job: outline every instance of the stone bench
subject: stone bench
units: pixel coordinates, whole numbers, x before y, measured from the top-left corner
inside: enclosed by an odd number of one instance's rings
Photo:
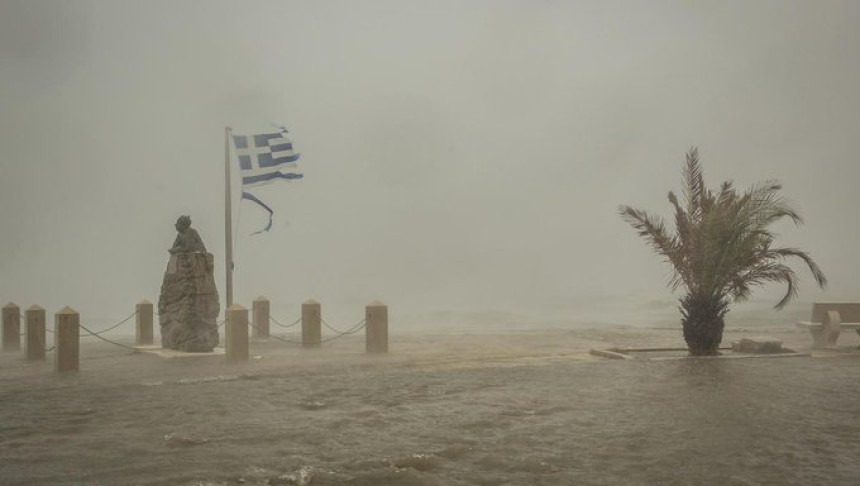
[[[809,330],[813,339],[813,348],[835,347],[840,333],[843,329],[854,329],[860,336],[860,302],[814,302],[811,321],[798,322],[797,326]]]

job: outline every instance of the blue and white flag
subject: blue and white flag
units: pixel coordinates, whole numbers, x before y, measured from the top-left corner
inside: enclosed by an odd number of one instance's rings
[[[269,213],[269,221],[264,229],[256,232],[254,234],[270,230],[272,224],[273,210],[255,196],[245,191],[245,189],[267,184],[280,180],[291,180],[303,178],[303,174],[295,172],[300,154],[294,153],[292,143],[288,137],[286,128],[280,127],[280,132],[249,135],[232,135],[233,143],[239,163],[242,182],[242,198],[254,202],[259,205]]]

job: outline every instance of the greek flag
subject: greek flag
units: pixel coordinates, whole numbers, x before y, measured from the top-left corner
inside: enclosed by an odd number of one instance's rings
[[[270,230],[272,225],[273,210],[261,200],[244,189],[267,184],[280,180],[291,180],[303,178],[303,174],[295,172],[300,154],[294,153],[292,142],[287,136],[287,129],[279,126],[280,132],[249,135],[232,135],[233,143],[238,160],[242,179],[242,198],[256,203],[269,213],[269,221],[265,228],[254,233],[255,234]]]

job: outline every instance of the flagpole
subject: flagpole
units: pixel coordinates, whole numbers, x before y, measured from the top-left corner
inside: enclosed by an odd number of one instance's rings
[[[226,273],[226,309],[233,305],[233,282],[232,278],[233,268],[233,263],[232,218],[231,195],[230,154],[229,152],[231,127],[225,127],[225,249],[226,259],[225,263]]]

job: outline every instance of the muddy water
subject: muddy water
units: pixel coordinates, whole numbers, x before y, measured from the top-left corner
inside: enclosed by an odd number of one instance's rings
[[[677,330],[580,331],[414,335],[394,336],[391,356],[364,356],[361,337],[348,337],[318,351],[303,351],[280,342],[254,343],[251,364],[231,368],[217,359],[168,361],[100,344],[84,345],[81,373],[61,378],[50,373],[50,363],[30,365],[6,353],[0,363],[0,484],[172,484],[527,485],[703,484],[758,485],[860,484],[860,358],[808,359],[613,361],[590,357],[586,350],[594,344],[678,344]],[[786,338],[802,346],[808,337],[790,333]]]

